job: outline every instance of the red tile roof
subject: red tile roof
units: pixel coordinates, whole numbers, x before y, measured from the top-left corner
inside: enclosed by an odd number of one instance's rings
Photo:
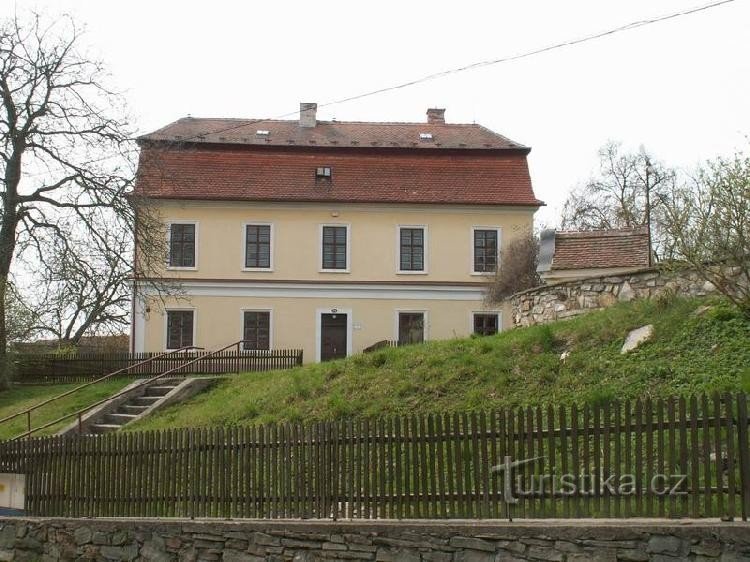
[[[554,254],[551,269],[557,270],[607,268],[624,267],[648,267],[648,230],[644,228],[609,230],[575,231],[560,231],[555,233]]]
[[[216,200],[382,203],[513,205],[537,206],[544,204],[534,197],[525,152],[516,150],[486,151],[425,151],[318,147],[314,148],[228,145],[224,144],[168,145],[146,143],[142,148],[136,194],[157,198]],[[332,180],[316,180],[315,169],[322,166],[331,166]]]
[[[160,141],[254,145],[290,146],[370,147],[410,148],[423,149],[499,149],[530,150],[522,145],[477,124],[411,123],[350,122],[318,121],[315,127],[300,127],[298,120],[219,119],[186,117],[174,122],[156,131],[140,137],[145,141]],[[422,133],[432,134],[432,139],[420,139]],[[258,135],[256,131],[267,131],[268,135]]]

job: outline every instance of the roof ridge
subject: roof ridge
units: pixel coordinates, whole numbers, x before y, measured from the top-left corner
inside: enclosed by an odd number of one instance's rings
[[[317,123],[342,124],[392,125],[456,126],[469,127],[477,127],[508,140],[508,138],[478,123],[434,123],[407,121],[374,121],[352,120],[341,120],[332,119],[328,120],[317,120]],[[263,122],[291,123],[299,121],[295,119],[259,118],[231,117],[201,117],[187,116],[179,118],[176,122],[192,120],[215,121],[230,121],[237,122],[246,121],[250,123]],[[164,129],[173,123],[171,123],[158,130]]]
[[[638,226],[636,227],[627,227],[612,229],[599,229],[577,230],[556,230],[555,234],[568,235],[610,235],[614,236],[621,235],[626,235],[638,233],[645,233],[647,226]]]

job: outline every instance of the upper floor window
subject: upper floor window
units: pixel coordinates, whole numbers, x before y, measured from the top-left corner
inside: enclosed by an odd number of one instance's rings
[[[196,223],[171,223],[169,226],[169,260],[168,262],[170,267],[187,267],[192,268],[196,266]]]
[[[266,350],[270,349],[270,311],[243,311],[243,348],[246,350]]]
[[[478,335],[485,336],[497,334],[499,329],[499,315],[496,313],[475,313],[473,317],[473,332]]]
[[[345,224],[341,226],[337,225],[322,226],[322,270],[348,271],[348,228]]]
[[[496,228],[475,228],[473,231],[473,268],[474,273],[491,273],[496,271],[498,266],[499,238],[499,230]]]
[[[248,269],[271,269],[271,225],[265,224],[247,224],[245,227],[245,256],[244,267]]]
[[[167,310],[167,330],[166,347],[168,350],[179,349],[185,347],[194,345],[194,310]]]
[[[399,272],[425,272],[425,245],[426,233],[424,227],[399,227]]]
[[[332,175],[332,169],[328,166],[322,167],[316,167],[316,179],[331,179]]]

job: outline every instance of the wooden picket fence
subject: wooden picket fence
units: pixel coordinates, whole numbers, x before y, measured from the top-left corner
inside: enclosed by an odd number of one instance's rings
[[[15,360],[17,372],[15,382],[24,384],[88,382],[105,374],[126,368],[129,370],[121,376],[141,377],[155,375],[174,368],[193,360],[209,355],[208,350],[199,352],[179,353],[158,359],[144,365],[136,365],[162,353],[98,353],[65,355],[53,354],[25,354],[17,355]],[[218,374],[286,369],[302,365],[304,351],[297,349],[287,350],[263,350],[245,351],[231,350],[209,357],[190,366],[188,371],[175,373],[175,376],[182,376],[188,372],[192,374]]]
[[[86,516],[281,518],[400,518],[677,517],[747,518],[750,495],[747,396],[725,394],[653,401],[611,402],[595,406],[526,408],[479,413],[412,416],[243,427],[223,427],[106,434],[101,436],[37,438],[0,444],[0,471],[27,474],[27,512],[39,516]],[[632,487],[624,488],[623,480],[632,481]],[[513,465],[510,479],[504,476]]]

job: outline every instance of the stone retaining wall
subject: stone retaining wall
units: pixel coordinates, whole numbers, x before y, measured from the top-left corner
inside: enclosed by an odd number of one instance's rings
[[[750,559],[750,524],[737,522],[701,521],[595,520],[564,521],[560,520],[507,522],[473,521],[345,521],[218,521],[101,519],[93,520],[0,518],[0,561],[106,560],[197,561],[223,560],[228,562],[354,560],[424,562],[493,562],[519,560],[546,560],[550,561],[744,560]]]
[[[686,296],[705,296],[716,292],[714,285],[701,278],[695,271],[689,270],[675,271],[657,267],[637,270],[619,275],[600,276],[545,285],[518,293],[510,297],[513,327],[534,325],[572,317],[594,310],[608,307],[620,301],[628,301],[638,298],[652,298],[667,291]]]

